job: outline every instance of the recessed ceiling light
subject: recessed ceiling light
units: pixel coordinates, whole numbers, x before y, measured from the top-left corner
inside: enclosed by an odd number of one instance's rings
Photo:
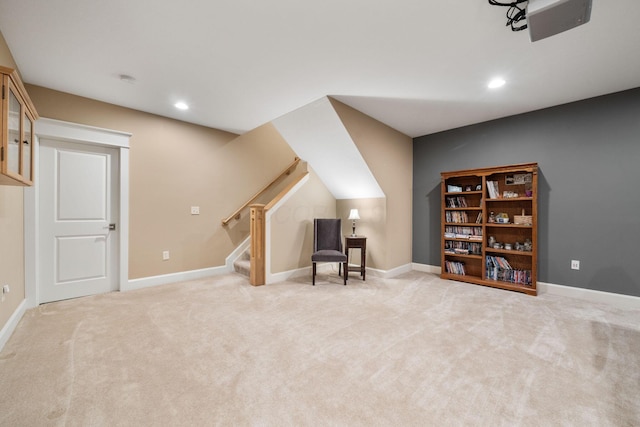
[[[493,89],[501,87],[506,83],[504,79],[500,78],[493,78],[488,84],[488,88]]]
[[[181,110],[188,110],[189,108],[189,106],[184,102],[178,102],[174,104],[175,107]]]

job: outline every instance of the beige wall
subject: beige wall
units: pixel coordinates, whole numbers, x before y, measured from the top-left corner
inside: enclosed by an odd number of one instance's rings
[[[0,302],[0,330],[4,327],[8,320],[25,298],[24,267],[23,205],[23,187],[0,185],[0,290],[3,285],[10,285],[10,293],[5,295],[4,301]],[[8,46],[0,32],[0,65],[11,68],[16,69],[16,65]]]
[[[130,225],[129,272],[131,279],[199,269],[223,265],[225,258],[248,234],[247,215],[223,228],[220,221],[275,176],[292,161],[295,154],[270,123],[240,136],[27,84],[27,90],[40,116],[133,133],[130,155]],[[383,199],[346,200],[336,201],[313,173],[306,189],[293,197],[286,204],[289,214],[284,210],[275,215],[272,232],[287,236],[276,243],[272,258],[272,272],[281,272],[310,265],[313,217],[343,217],[345,234],[350,233],[349,208],[358,207],[362,218],[358,223],[358,233],[369,235],[368,266],[388,270],[411,262],[411,223],[412,139],[337,101],[330,100],[387,197]],[[0,284],[11,284],[12,291],[0,306],[0,327],[4,324],[24,298],[23,229],[23,188],[0,186]],[[0,33],[0,66],[17,67]],[[199,206],[201,215],[190,215],[190,206]],[[171,259],[163,262],[161,255],[164,250],[170,250]]]
[[[51,118],[128,132],[132,132],[130,155],[130,222],[129,275],[130,279],[208,268],[224,265],[225,257],[249,234],[245,217],[224,229],[220,222],[275,176],[292,161],[295,155],[271,125],[265,125],[239,137],[233,134],[162,117],[40,87],[27,84],[27,89],[41,117]],[[200,216],[190,215],[190,206],[200,206]],[[170,260],[162,261],[163,250],[170,250]]]
[[[411,263],[412,237],[412,155],[413,143],[411,138],[352,108],[331,98],[332,104],[386,196],[386,206],[382,208],[380,199],[368,201],[338,201],[338,214],[347,219],[349,210],[358,203],[363,203],[375,212],[372,219],[368,219],[366,211],[360,213],[361,220],[356,224],[362,224],[363,228],[358,227],[358,235],[367,233],[376,238],[367,240],[368,266],[384,270],[388,270]],[[374,221],[378,222],[384,212],[386,217],[380,226],[382,230],[373,228],[378,226]],[[344,231],[350,233],[350,228]]]
[[[10,285],[10,293],[4,296],[4,301],[0,302],[0,329],[4,326],[9,318],[18,307],[25,297],[24,245],[23,222],[23,187],[0,186],[0,288],[5,285]]]
[[[313,218],[336,218],[336,200],[316,174],[309,168],[310,174],[307,182],[272,214],[270,223],[271,237],[271,273],[278,273],[310,266],[313,246]]]

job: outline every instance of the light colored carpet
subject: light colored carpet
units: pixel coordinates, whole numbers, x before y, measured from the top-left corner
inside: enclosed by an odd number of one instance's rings
[[[549,295],[533,296],[443,280],[431,274],[411,272],[394,279],[367,278],[366,283],[354,277],[345,288],[339,277],[320,275],[316,287],[310,286],[310,278],[253,288],[242,275],[235,274],[129,292],[108,294],[48,304],[28,311],[0,355],[0,426],[191,426],[195,425],[296,426],[528,425],[623,426],[640,425],[640,312]]]

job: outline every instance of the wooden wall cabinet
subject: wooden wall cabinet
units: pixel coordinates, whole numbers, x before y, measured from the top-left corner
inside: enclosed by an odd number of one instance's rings
[[[11,69],[0,66],[0,75],[2,82],[2,98],[0,108],[1,123],[0,127],[1,135],[0,160],[0,184],[29,186],[33,185],[34,177],[33,163],[34,155],[34,125],[37,118],[37,113],[16,71]]]
[[[521,292],[537,296],[537,190],[538,168],[536,163],[524,164],[441,173],[441,278],[449,279]]]

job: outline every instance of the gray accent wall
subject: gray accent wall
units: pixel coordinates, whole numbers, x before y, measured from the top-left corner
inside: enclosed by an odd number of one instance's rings
[[[413,263],[440,266],[440,172],[521,163],[537,162],[539,166],[538,223],[538,280],[542,282],[630,295],[640,297],[640,88],[420,137],[414,139],[413,226]],[[570,260],[580,260],[580,270],[570,270]]]

